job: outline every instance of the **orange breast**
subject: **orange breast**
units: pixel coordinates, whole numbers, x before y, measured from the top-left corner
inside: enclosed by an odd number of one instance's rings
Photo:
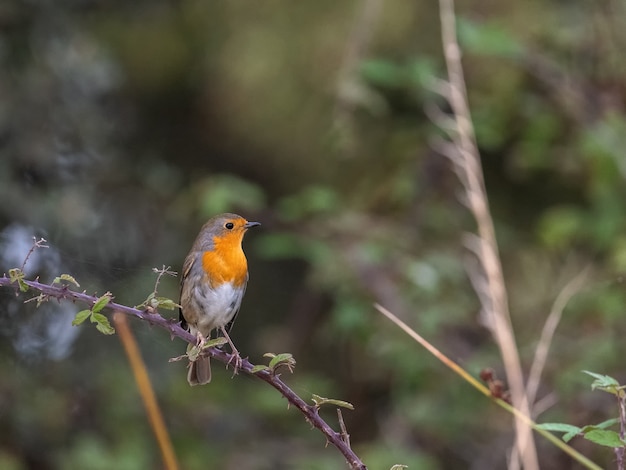
[[[247,279],[247,261],[241,246],[241,241],[243,237],[233,233],[222,237],[214,237],[214,250],[203,252],[202,263],[204,270],[208,275],[211,286],[216,287],[228,281],[237,287],[243,286]]]

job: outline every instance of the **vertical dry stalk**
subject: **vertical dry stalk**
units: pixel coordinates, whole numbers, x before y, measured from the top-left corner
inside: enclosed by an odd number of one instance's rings
[[[536,397],[540,382],[541,375],[545,366],[550,346],[557,327],[560,321],[563,312],[568,302],[583,286],[590,268],[586,268],[570,281],[566,284],[557,297],[545,322],[530,370],[526,388],[527,395],[529,404],[534,407]]]
[[[453,135],[454,151],[452,159],[464,187],[468,206],[476,220],[478,235],[473,241],[472,246],[482,267],[484,278],[479,280],[473,280],[480,298],[484,312],[501,354],[514,406],[526,416],[530,416],[529,404],[526,397],[523,373],[509,314],[508,301],[493,223],[490,213],[479,154],[476,143],[468,103],[465,83],[461,60],[461,54],[456,35],[456,22],[453,0],[439,0],[443,48],[449,79],[444,92],[452,108],[456,128]],[[517,451],[526,470],[539,469],[538,461],[531,428],[522,420],[516,417],[515,422]]]

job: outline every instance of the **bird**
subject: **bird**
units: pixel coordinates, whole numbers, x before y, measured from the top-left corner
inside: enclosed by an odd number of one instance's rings
[[[231,213],[223,213],[213,217],[204,224],[184,261],[182,271],[179,318],[181,326],[197,337],[196,346],[201,349],[213,330],[219,330],[228,342],[233,352],[235,374],[241,366],[241,358],[228,333],[240,308],[249,277],[247,261],[242,245],[243,238],[248,229],[262,224],[258,222],[251,222],[239,215]],[[199,355],[196,359],[190,361],[187,379],[190,386],[208,384],[211,380],[210,356]],[[189,344],[188,354],[193,345]]]

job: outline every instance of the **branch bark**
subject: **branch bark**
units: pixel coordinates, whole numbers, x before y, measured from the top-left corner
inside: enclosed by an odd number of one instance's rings
[[[267,370],[252,372],[254,365],[244,358],[240,371],[249,375],[254,376],[270,385],[286,398],[289,404],[298,409],[309,423],[326,437],[327,442],[331,444],[343,455],[351,469],[360,470],[368,470],[365,465],[345,441],[341,432],[336,432],[319,416],[319,408],[315,405],[309,405],[281,380],[279,375]],[[177,320],[167,319],[156,313],[151,313],[110,301],[105,308],[109,311],[122,313],[159,327],[169,332],[172,338],[176,337],[195,345],[196,337],[182,328]],[[68,286],[62,286],[43,284],[38,281],[24,280],[23,282],[31,289],[41,293],[46,297],[83,303],[93,307],[97,297],[71,290]],[[203,353],[222,363],[230,364],[233,358],[231,354],[216,348],[207,348]],[[0,280],[0,286],[14,287],[19,294],[17,282],[12,283],[10,278],[3,276]]]

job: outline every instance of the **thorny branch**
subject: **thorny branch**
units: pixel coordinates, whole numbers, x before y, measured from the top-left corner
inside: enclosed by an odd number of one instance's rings
[[[320,417],[318,407],[314,405],[309,405],[281,380],[279,374],[275,374],[270,370],[260,370],[252,373],[253,366],[247,359],[243,359],[243,363],[239,370],[247,374],[255,376],[267,383],[274,388],[287,399],[288,403],[298,409],[309,423],[323,433],[329,443],[338,449],[343,455],[351,469],[368,470],[365,465],[345,441],[343,432],[336,432]],[[156,312],[152,313],[113,302],[109,302],[104,308],[112,312],[120,312],[164,329],[169,332],[172,338],[176,337],[195,345],[196,337],[182,328],[176,320],[164,318]],[[22,280],[28,287],[41,293],[43,297],[61,300],[77,301],[93,306],[98,299],[97,297],[71,290],[66,286],[61,286],[44,284],[37,281]],[[232,355],[216,348],[206,348],[203,353],[227,365],[231,363],[233,359]],[[10,286],[17,287],[17,283],[12,283],[10,277],[2,276],[0,280],[0,286]]]

